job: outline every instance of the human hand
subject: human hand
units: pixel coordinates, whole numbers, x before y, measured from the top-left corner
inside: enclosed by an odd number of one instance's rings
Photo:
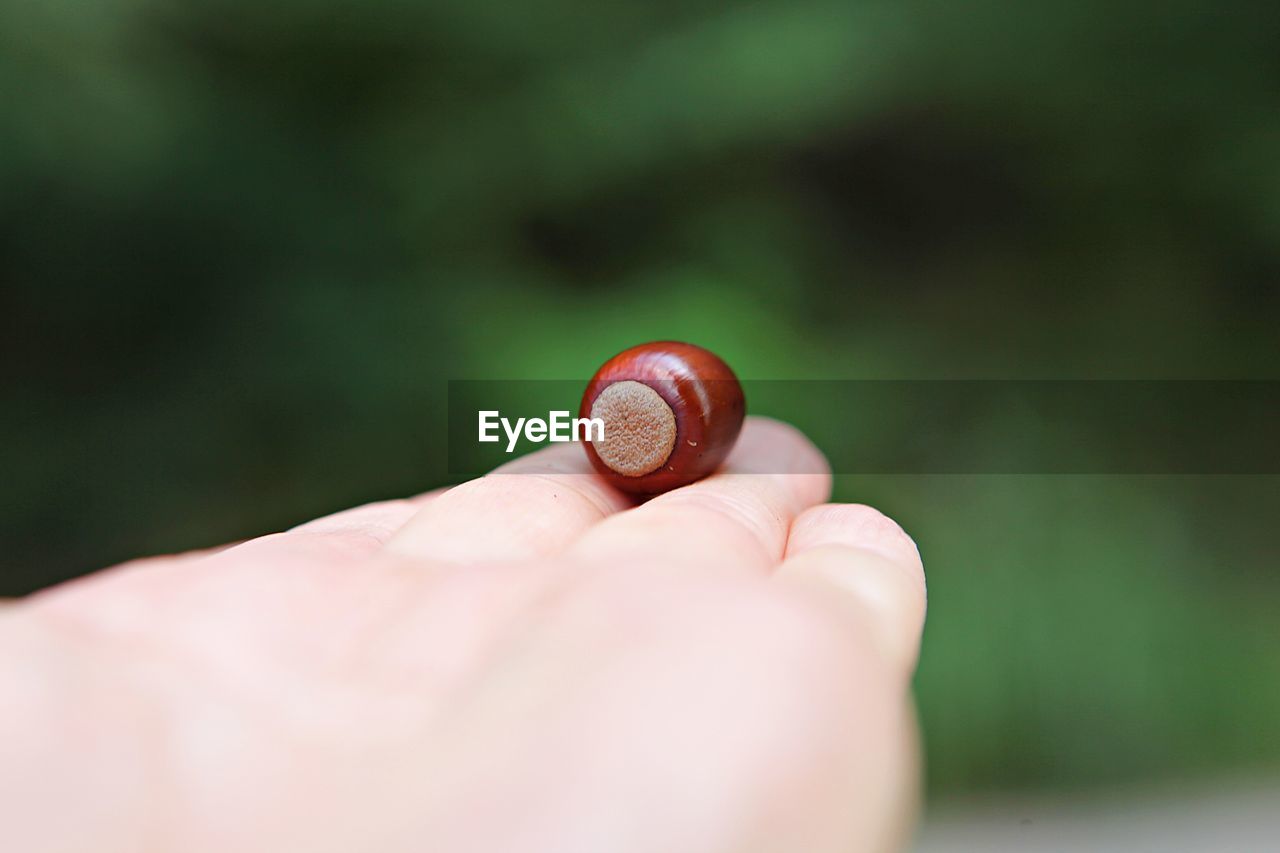
[[[820,454],[795,429],[753,417],[723,472],[637,506],[592,474],[579,447],[559,445],[445,492],[362,507],[215,552],[141,560],[44,592],[0,610],[0,796],[6,849],[25,853],[143,851],[432,851],[436,853],[740,853],[815,853],[892,849],[904,841],[914,804],[916,768],[909,685],[925,609],[923,573],[914,544],[894,523],[865,506],[825,505],[830,481]]]

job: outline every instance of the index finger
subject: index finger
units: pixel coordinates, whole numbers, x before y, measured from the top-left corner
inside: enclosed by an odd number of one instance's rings
[[[594,472],[580,446],[574,443],[548,447],[517,459],[480,478],[461,484],[442,495],[404,524],[388,543],[388,550],[409,556],[451,562],[510,561],[553,555],[601,519],[631,505],[631,498],[612,488]]]
[[[818,449],[795,427],[768,418],[750,417],[723,470],[697,483],[654,497],[640,507],[607,518],[584,533],[570,549],[570,553],[581,557],[647,561],[681,565],[732,566],[763,572],[781,561],[791,521],[802,511],[828,499],[831,481],[828,464]]]

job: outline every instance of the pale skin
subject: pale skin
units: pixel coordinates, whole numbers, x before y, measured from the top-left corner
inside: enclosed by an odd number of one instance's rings
[[[563,444],[526,456],[493,474],[439,493],[360,507],[222,550],[135,561],[0,607],[0,849],[31,852],[428,851],[435,853],[847,853],[899,849],[909,836],[918,774],[909,686],[925,612],[924,577],[916,547],[896,524],[866,506],[826,504],[831,482],[821,455],[800,433],[778,422],[751,418],[723,473],[637,505],[590,472],[580,448]]]

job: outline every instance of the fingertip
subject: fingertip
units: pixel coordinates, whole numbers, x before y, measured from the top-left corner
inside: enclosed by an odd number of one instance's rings
[[[747,419],[742,436],[719,474],[783,475],[787,477],[788,491],[797,497],[796,511],[806,508],[829,499],[831,491],[831,472],[827,459],[802,431],[788,423],[764,416],[753,416]]]
[[[914,539],[895,521],[873,507],[862,504],[841,504],[829,503],[812,507],[799,515],[793,522],[788,540],[786,556],[790,557],[811,549],[828,545],[843,546],[862,549],[877,553],[898,564],[917,577],[922,587],[925,581],[922,559]]]
[[[928,601],[921,557],[912,539],[894,522],[870,506],[826,504],[803,512],[793,524],[784,559],[775,576],[780,583],[795,585],[816,593],[851,619],[867,629],[883,658],[897,669],[908,673],[914,670]]]
[[[789,423],[765,416],[751,416],[746,419],[741,436],[726,463],[725,470],[732,472],[753,473],[814,474],[830,477],[830,467],[825,456],[802,431]]]

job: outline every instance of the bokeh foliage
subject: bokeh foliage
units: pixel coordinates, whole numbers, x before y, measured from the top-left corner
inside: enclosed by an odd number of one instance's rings
[[[836,2],[799,0],[504,4],[449,0],[209,0],[21,0],[0,5],[0,317],[4,397],[0,592],[19,593],[133,555],[201,546],[269,531],[354,502],[423,490],[443,481],[444,382],[447,378],[584,378],[607,355],[638,340],[684,337],[714,348],[748,378],[1275,378],[1280,364],[1280,17],[1273,2]],[[1280,680],[1275,477],[840,477],[836,497],[881,505],[918,537],[930,571],[932,611],[918,687],[936,791],[1124,782],[1262,766],[1280,761]],[[800,400],[780,417],[820,416],[820,402]]]

